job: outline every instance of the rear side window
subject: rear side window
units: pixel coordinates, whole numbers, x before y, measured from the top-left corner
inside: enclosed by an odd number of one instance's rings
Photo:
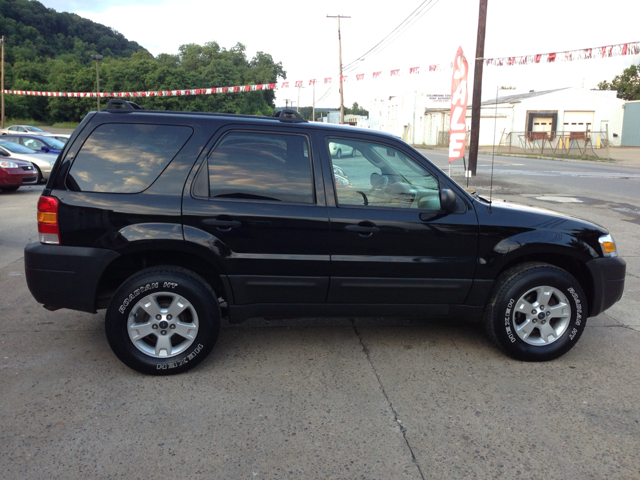
[[[192,128],[185,126],[130,124],[102,124],[93,131],[76,155],[67,180],[67,187],[75,191],[118,193],[140,193],[151,185],[181,149],[193,133]]]
[[[308,139],[302,135],[253,132],[231,132],[224,136],[214,149],[208,159],[209,194],[210,198],[224,198],[273,201],[295,203],[314,203],[314,192]]]

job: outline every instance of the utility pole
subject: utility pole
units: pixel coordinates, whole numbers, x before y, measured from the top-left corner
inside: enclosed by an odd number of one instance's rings
[[[482,81],[484,57],[484,49],[487,11],[487,6],[488,0],[480,0],[479,18],[474,73],[474,82],[472,102],[472,115],[471,132],[469,154],[469,171],[472,176],[476,176],[479,139],[481,104]]]
[[[312,120],[314,123],[316,119],[315,118],[315,80],[313,80],[313,92],[312,111]]]
[[[298,86],[298,97],[297,101],[296,112],[299,112],[300,96],[300,94],[301,86]]]
[[[4,54],[5,38],[4,34],[1,38],[1,71],[0,75],[1,79],[0,83],[1,97],[1,111],[0,113],[1,119],[0,123],[1,125],[0,129],[5,127],[5,108],[4,85]]]
[[[100,108],[100,99],[99,92],[100,94],[99,77],[99,62],[104,58],[102,55],[94,54],[90,55],[90,56],[96,63],[96,81],[97,103],[97,109],[99,112]]]
[[[344,124],[344,111],[343,88],[343,75],[342,66],[341,43],[340,18],[352,18],[349,16],[344,16],[340,15],[334,16],[327,15],[327,18],[338,18],[338,29],[339,51],[339,74],[340,88],[339,86],[340,94],[340,124]]]

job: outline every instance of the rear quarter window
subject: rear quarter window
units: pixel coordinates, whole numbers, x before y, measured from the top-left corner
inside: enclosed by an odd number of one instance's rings
[[[67,188],[74,191],[117,193],[139,193],[148,188],[158,177],[189,139],[193,132],[192,128],[183,126],[117,123],[119,124],[102,124],[93,131],[77,153],[66,181]]]

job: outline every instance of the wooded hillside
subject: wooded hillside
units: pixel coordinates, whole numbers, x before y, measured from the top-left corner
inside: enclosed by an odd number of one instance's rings
[[[279,78],[287,78],[281,62],[276,63],[268,53],[258,52],[251,60],[246,57],[245,46],[239,43],[228,50],[213,42],[203,45],[189,44],[181,46],[176,54],[163,53],[155,57],[137,43],[126,39],[123,35],[110,28],[68,13],[60,13],[45,7],[38,1],[18,0],[0,0],[0,35],[5,35],[5,90],[18,90],[88,92],[96,90],[96,68],[90,55],[96,53],[105,56],[100,63],[100,91],[133,91],[191,89],[277,82]],[[217,95],[137,99],[136,103],[146,108],[191,111],[201,111],[269,115],[273,114],[275,94],[272,90],[243,93],[229,93]],[[91,110],[96,108],[96,99],[62,98],[51,98],[5,95],[5,114],[7,118],[22,118],[48,122],[79,121]],[[105,98],[102,102],[103,109],[106,104]]]

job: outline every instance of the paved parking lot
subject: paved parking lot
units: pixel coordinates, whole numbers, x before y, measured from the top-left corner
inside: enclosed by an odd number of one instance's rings
[[[224,328],[214,352],[200,365],[185,375],[157,378],[140,375],[121,364],[110,350],[105,337],[103,312],[93,315],[63,310],[49,313],[33,300],[25,285],[21,248],[35,236],[35,206],[40,188],[32,187],[0,196],[3,223],[0,238],[0,478],[216,478],[227,479],[354,478],[490,478],[621,479],[640,478],[640,336],[638,305],[640,298],[640,222],[631,221],[628,213],[612,210],[603,202],[591,205],[564,203],[550,205],[535,198],[513,195],[509,197],[587,217],[610,228],[628,265],[627,287],[622,302],[590,321],[577,347],[554,362],[533,364],[513,361],[494,348],[474,324],[393,319],[305,319],[269,322],[260,319]]]

